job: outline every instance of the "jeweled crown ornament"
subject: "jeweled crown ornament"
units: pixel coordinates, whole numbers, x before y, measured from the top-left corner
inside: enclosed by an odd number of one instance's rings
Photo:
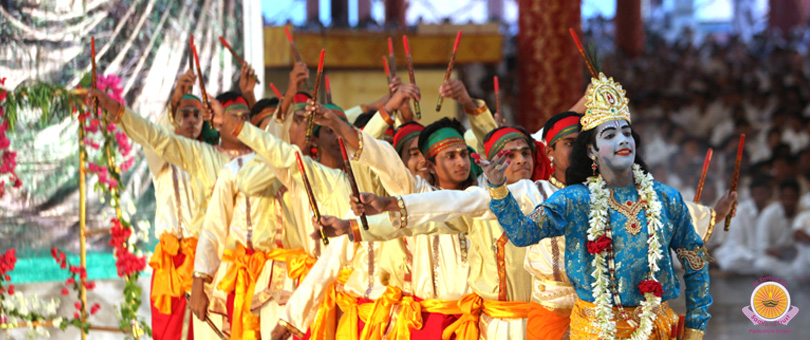
[[[625,97],[625,92],[620,83],[614,81],[612,77],[608,78],[601,71],[598,78],[591,78],[592,86],[588,92],[586,102],[586,113],[581,119],[582,131],[586,131],[594,128],[607,121],[619,119],[623,119],[629,122],[631,121],[628,105],[630,100]]]

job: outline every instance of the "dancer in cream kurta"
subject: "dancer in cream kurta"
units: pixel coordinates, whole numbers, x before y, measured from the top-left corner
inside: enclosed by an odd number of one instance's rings
[[[235,135],[242,141],[253,148],[264,160],[269,168],[273,170],[278,178],[291,192],[301,196],[300,202],[306,202],[306,195],[300,173],[297,168],[294,153],[300,152],[298,147],[287,143],[248,124],[244,124],[236,129]],[[348,198],[351,192],[346,175],[340,170],[327,167],[304,155],[303,160],[313,191],[322,213],[343,216],[349,209],[349,202]],[[354,282],[360,282],[360,288],[356,291],[366,291],[369,286],[367,282],[374,282],[368,279],[369,272],[374,275],[374,246],[352,251],[357,259],[364,259],[365,264],[353,266],[352,276],[360,276],[358,280],[349,280],[349,286]],[[355,174],[361,190],[369,190],[384,194],[384,192],[370,173],[366,176],[360,175],[365,172],[359,167],[355,167]],[[306,325],[306,321],[286,320],[289,329],[300,336],[306,332],[306,328],[301,329],[291,324],[295,321],[297,325]],[[301,310],[307,306],[299,304],[287,304],[291,308],[296,308],[295,312],[289,314],[297,317],[306,317],[310,310]],[[315,284],[323,288],[331,284],[337,277],[321,280]],[[404,277],[403,272],[387,274],[389,278]],[[309,216],[309,209],[302,208],[300,216]],[[352,315],[343,316],[349,323],[358,321],[348,319]],[[388,259],[396,255],[388,255]]]
[[[209,145],[203,142],[176,135],[166,128],[150,121],[131,111],[102,92],[90,89],[87,100],[98,99],[99,106],[110,114],[105,117],[113,122],[131,139],[157,155],[166,162],[186,172],[193,186],[190,193],[192,204],[191,220],[189,224],[191,228],[191,234],[198,235],[203,222],[210,198],[220,169],[233,157],[243,154],[246,150],[232,149],[229,144],[225,147]],[[194,327],[197,338],[215,336],[207,324],[195,322]],[[215,318],[214,323],[219,323]]]

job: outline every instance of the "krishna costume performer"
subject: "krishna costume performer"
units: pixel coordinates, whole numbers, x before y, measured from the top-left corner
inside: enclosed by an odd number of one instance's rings
[[[593,157],[593,175],[581,184],[572,184],[558,191],[528,215],[524,215],[515,199],[505,185],[490,187],[491,200],[490,207],[509,236],[510,241],[517,246],[529,246],[549,237],[565,236],[566,275],[579,296],[571,314],[571,339],[616,338],[648,339],[670,339],[671,326],[678,320],[665,301],[678,297],[680,287],[668,249],[673,249],[684,262],[687,310],[685,339],[701,339],[710,316],[707,310],[712,301],[708,291],[709,279],[703,241],[695,230],[686,205],[678,191],[656,181],[636,163],[631,166],[635,186],[609,187],[595,164],[604,164],[605,158],[613,157],[612,161],[635,156],[634,140],[630,135],[628,100],[619,84],[601,74],[600,78],[592,80],[593,85],[588,94],[586,115],[581,119],[582,133],[577,142],[594,144],[573,149],[571,159],[586,157],[587,148],[595,148],[594,133],[621,141],[615,155]],[[616,172],[629,171],[629,164]],[[570,182],[572,172],[570,168],[567,175]]]

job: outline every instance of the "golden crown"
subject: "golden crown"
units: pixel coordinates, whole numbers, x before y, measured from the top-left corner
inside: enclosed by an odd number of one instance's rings
[[[586,108],[586,113],[581,119],[582,131],[586,131],[594,128],[607,121],[619,119],[623,119],[629,122],[631,121],[630,113],[628,107],[629,99],[625,97],[625,91],[619,83],[614,81],[612,77],[608,79],[601,71],[598,78],[592,78],[592,86],[587,93]]]

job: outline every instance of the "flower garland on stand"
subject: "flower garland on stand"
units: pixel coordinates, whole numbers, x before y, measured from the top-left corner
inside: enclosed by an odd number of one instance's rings
[[[141,304],[142,289],[137,283],[139,275],[146,267],[146,257],[137,248],[141,243],[148,243],[148,239],[144,242],[141,238],[133,236],[131,224],[121,206],[121,193],[124,188],[121,178],[121,173],[131,168],[135,157],[131,154],[132,148],[129,140],[124,133],[118,130],[115,125],[101,118],[102,112],[79,114],[81,124],[87,132],[96,135],[100,133],[103,139],[100,143],[86,136],[84,142],[86,153],[88,146],[93,149],[97,162],[88,162],[88,172],[96,174],[97,180],[94,190],[101,192],[104,197],[109,196],[111,205],[115,211],[115,217],[110,219],[111,227],[110,231],[111,237],[110,245],[113,246],[118,276],[124,278],[126,282],[123,293],[125,301],[119,307],[120,320],[118,325],[120,330],[137,338],[144,334],[152,335],[147,320],[138,319],[137,312]],[[123,104],[122,91],[119,78],[113,75],[98,75],[97,80],[98,89],[105,92],[113,99]]]
[[[55,315],[62,301],[56,299],[52,299],[46,303],[35,294],[26,297],[22,292],[16,291],[13,284],[7,284],[11,280],[9,273],[14,270],[16,263],[16,249],[10,248],[0,258],[0,329],[9,329],[27,326],[29,330],[26,334],[28,338],[38,338],[51,336],[46,327],[56,325],[64,329],[70,322]]]
[[[612,232],[608,219],[608,200],[611,193],[606,187],[606,183],[601,175],[589,177],[586,183],[590,191],[589,223],[587,249],[594,257],[592,264],[595,268],[591,274],[595,280],[592,285],[596,309],[597,326],[600,330],[599,339],[615,339],[616,331],[616,322],[613,318],[613,306],[611,302],[611,296],[623,319],[636,328],[629,339],[636,340],[647,339],[653,328],[654,310],[661,304],[662,286],[655,276],[659,269],[657,262],[663,257],[659,235],[663,226],[661,222],[661,213],[662,205],[653,187],[653,177],[643,172],[638,164],[634,164],[633,169],[634,182],[639,191],[639,199],[646,205],[645,214],[647,221],[647,258],[649,269],[649,279],[641,282],[638,287],[640,292],[645,298],[640,307],[642,311],[637,325],[629,318],[624,310],[618,293],[614,295],[610,292],[609,285],[614,285],[615,262],[613,257]]]
[[[14,188],[20,188],[23,184],[15,171],[16,165],[16,152],[10,149],[10,142],[6,136],[6,130],[9,130],[9,120],[5,116],[5,109],[0,104],[0,199],[4,196],[5,192],[6,186],[11,186]],[[0,89],[0,103],[5,102],[8,96],[7,91]],[[6,78],[0,78],[0,85],[5,85]]]

